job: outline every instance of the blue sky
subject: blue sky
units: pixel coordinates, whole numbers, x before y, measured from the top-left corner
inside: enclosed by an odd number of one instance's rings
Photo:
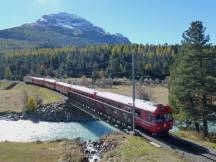
[[[197,20],[201,20],[207,28],[207,33],[210,34],[211,43],[216,43],[216,0],[1,0],[0,11],[0,29],[3,29],[18,26],[25,23],[33,22],[40,18],[44,14],[63,12],[73,13],[81,16],[87,19],[96,25],[102,27],[107,31],[113,33],[121,33],[130,39],[134,43],[142,43],[161,44],[166,43],[172,44],[180,42],[182,33],[187,29],[191,21]]]

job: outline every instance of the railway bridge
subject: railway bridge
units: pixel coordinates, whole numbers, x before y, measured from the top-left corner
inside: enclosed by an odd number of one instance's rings
[[[72,91],[68,93],[68,104],[72,106],[73,107],[77,108],[86,113],[92,116],[96,119],[102,120],[103,121],[115,127],[119,128],[119,129],[127,132],[132,131],[132,113],[131,111],[127,111],[111,104],[106,103],[84,95]],[[119,114],[121,114],[121,117],[119,117]],[[105,111],[108,110],[110,111]]]

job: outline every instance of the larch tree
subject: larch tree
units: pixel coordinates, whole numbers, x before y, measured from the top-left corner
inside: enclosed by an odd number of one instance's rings
[[[204,27],[202,22],[198,21],[193,21],[188,30],[185,31],[182,36],[183,36],[182,46],[180,52],[176,58],[171,70],[170,79],[169,92],[170,90],[169,100],[172,107],[175,108],[176,113],[183,114],[185,119],[192,121],[195,125],[197,131],[199,131],[199,126],[201,122],[202,124],[204,137],[208,137],[208,121],[212,115],[216,110],[214,105],[212,105],[212,96],[214,96],[216,91],[216,76],[215,66],[212,66],[216,58],[216,54],[208,53],[204,50],[209,48],[208,41],[209,43],[209,35],[206,35],[205,32],[206,28]]]

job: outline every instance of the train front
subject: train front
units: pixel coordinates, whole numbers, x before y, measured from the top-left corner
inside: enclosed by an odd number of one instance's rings
[[[170,129],[172,129],[174,122],[173,116],[172,113],[172,109],[168,106],[166,106],[159,104],[157,107],[156,111],[154,112],[155,120],[155,128],[154,133],[157,134],[163,135],[167,135]]]

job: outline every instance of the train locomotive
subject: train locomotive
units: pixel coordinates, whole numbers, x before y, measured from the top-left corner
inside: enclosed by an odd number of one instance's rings
[[[90,102],[94,105],[98,107],[100,111],[109,116],[114,117],[125,123],[130,123],[131,118],[132,104],[132,98],[127,96],[117,94],[109,92],[102,92],[82,86],[74,85],[69,84],[57,81],[53,79],[42,78],[30,76],[25,76],[23,80],[27,83],[48,88],[59,92],[67,96],[71,91],[75,95],[80,102]],[[135,117],[135,128],[141,128],[150,132],[153,134],[168,134],[169,130],[172,129],[173,123],[174,121],[172,115],[172,109],[168,106],[160,104],[156,104],[151,102],[139,99],[135,99],[135,109],[134,113]]]

